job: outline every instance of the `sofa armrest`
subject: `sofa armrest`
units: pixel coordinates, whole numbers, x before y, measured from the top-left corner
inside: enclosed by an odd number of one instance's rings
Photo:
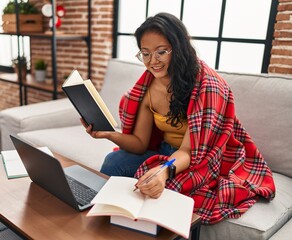
[[[73,106],[67,98],[63,99],[55,100],[23,106],[6,109],[0,112],[0,116],[1,150],[5,150],[14,149],[14,148],[9,136],[11,134],[17,134],[23,132],[43,129],[63,127],[72,126],[80,124],[80,118],[77,112]]]

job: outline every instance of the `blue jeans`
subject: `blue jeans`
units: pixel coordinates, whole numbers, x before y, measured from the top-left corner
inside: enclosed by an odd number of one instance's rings
[[[100,171],[101,172],[107,175],[112,176],[122,176],[133,177],[136,172],[138,168],[145,160],[154,155],[159,154],[169,156],[174,152],[178,150],[165,142],[162,142],[158,151],[153,151],[149,150],[147,151],[143,154],[135,154],[122,150],[114,151],[108,154],[105,159]]]

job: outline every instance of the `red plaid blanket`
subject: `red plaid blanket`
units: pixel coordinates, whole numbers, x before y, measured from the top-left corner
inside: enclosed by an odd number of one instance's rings
[[[275,188],[271,171],[248,134],[235,115],[233,94],[224,80],[213,70],[208,67],[204,62],[200,61],[201,69],[197,79],[197,83],[193,91],[187,112],[192,151],[191,165],[184,171],[180,173],[172,180],[167,182],[166,187],[191,197],[195,200],[194,211],[200,215],[204,224],[213,224],[227,218],[238,218],[252,206],[260,196],[271,201],[275,195]],[[135,123],[135,117],[140,103],[154,76],[146,70],[135,85],[122,99],[120,105],[120,114],[123,132],[127,134],[131,133]],[[168,156],[156,155],[146,160],[139,168],[135,176],[139,178],[149,169],[166,161]],[[150,148],[155,147],[162,140],[156,128],[154,129]]]

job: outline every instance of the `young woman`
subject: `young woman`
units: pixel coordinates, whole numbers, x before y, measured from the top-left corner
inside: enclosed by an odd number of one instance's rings
[[[202,217],[204,223],[214,223],[229,217],[238,217],[254,203],[258,196],[262,196],[268,199],[274,198],[275,188],[271,172],[261,155],[245,130],[241,125],[234,112],[234,104],[232,92],[226,82],[213,70],[197,57],[195,49],[191,45],[188,33],[182,22],[173,15],[165,13],[161,13],[147,19],[135,32],[137,43],[140,50],[136,56],[144,64],[147,69],[135,85],[122,99],[120,105],[120,114],[123,132],[100,132],[92,131],[90,126],[83,123],[88,133],[95,138],[106,138],[117,144],[121,149],[108,154],[100,171],[109,175],[134,176],[139,179],[136,186],[144,194],[157,199],[165,187],[177,191],[194,198],[195,202],[194,210]],[[174,164],[149,181],[142,182],[158,170],[163,163],[175,158]]]

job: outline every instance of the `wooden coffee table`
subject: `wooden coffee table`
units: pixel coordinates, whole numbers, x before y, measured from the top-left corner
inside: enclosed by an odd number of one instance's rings
[[[106,240],[111,239],[138,240],[169,239],[181,239],[179,236],[163,228],[156,238],[151,236],[109,224],[109,217],[86,217],[88,211],[78,212],[65,203],[31,181],[29,177],[8,180],[4,168],[2,160],[1,159],[0,170],[0,221],[19,233],[25,239],[57,239],[66,240],[85,239]],[[200,227],[200,217],[194,213],[191,229],[192,239],[199,239]],[[63,167],[66,167],[77,163],[54,153],[56,158],[60,161]],[[93,171],[106,178],[107,176],[95,171]]]

